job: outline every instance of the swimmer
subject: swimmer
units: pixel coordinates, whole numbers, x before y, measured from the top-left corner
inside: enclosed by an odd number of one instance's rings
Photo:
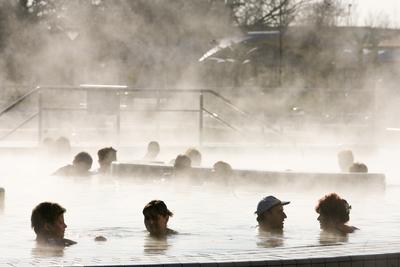
[[[177,234],[177,232],[167,227],[168,219],[173,216],[173,213],[169,210],[164,202],[160,200],[152,200],[145,206],[143,210],[144,220],[145,227],[152,237],[161,238],[168,236],[168,235]]]
[[[67,210],[56,203],[44,202],[36,206],[33,210],[31,216],[31,226],[36,234],[36,239],[37,243],[43,245],[63,247],[73,245],[77,243],[77,242],[64,238],[64,234],[67,226],[64,221],[64,214]]]
[[[284,221],[287,217],[284,211],[284,207],[283,206],[291,203],[287,201],[282,201],[273,196],[267,196],[258,203],[256,212],[257,216],[257,220],[260,230],[268,232],[277,233],[283,233]]]
[[[57,170],[53,175],[62,176],[88,176],[93,174],[89,171],[92,165],[93,160],[91,156],[86,152],[79,152],[74,158],[72,165],[67,165]]]
[[[319,200],[318,204],[315,209],[315,210],[319,215],[317,219],[319,221],[321,230],[329,233],[345,235],[359,229],[356,227],[345,224],[349,221],[349,216],[351,207],[346,200],[341,198],[336,193],[332,193],[325,196]]]
[[[337,156],[338,158],[338,162],[341,172],[349,172],[350,165],[351,167],[354,162],[354,158],[353,153],[351,150],[343,150],[339,152]]]
[[[151,161],[156,160],[157,157],[160,151],[160,147],[159,143],[155,141],[150,141],[148,145],[146,154],[143,159],[145,160],[149,160]]]
[[[187,175],[190,174],[191,166],[191,160],[188,156],[184,155],[178,155],[175,160],[174,163],[174,175],[177,176]]]
[[[365,164],[357,162],[355,163],[353,163],[349,169],[349,172],[356,173],[368,173],[368,168]]]
[[[197,149],[193,148],[189,148],[185,153],[185,155],[189,157],[191,161],[192,165],[197,167],[201,166],[202,159],[202,155],[201,154]]]
[[[98,168],[98,173],[101,174],[105,174],[110,173],[111,167],[112,162],[117,160],[117,150],[111,147],[106,147],[106,148],[99,149],[97,153],[98,155],[98,162],[100,166],[99,170]]]

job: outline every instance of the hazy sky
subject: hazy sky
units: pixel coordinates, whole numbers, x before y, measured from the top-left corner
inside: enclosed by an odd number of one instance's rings
[[[358,0],[357,3],[358,23],[361,24],[368,25],[371,20],[371,14],[377,22],[386,20],[391,26],[396,27],[400,27],[400,0]]]

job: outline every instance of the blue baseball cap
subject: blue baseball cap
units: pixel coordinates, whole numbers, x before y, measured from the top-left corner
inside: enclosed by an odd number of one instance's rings
[[[290,203],[289,201],[282,201],[273,196],[268,196],[259,201],[259,202],[257,206],[257,210],[254,212],[259,215],[260,215],[269,210],[273,207],[279,204],[284,205],[286,205]]]

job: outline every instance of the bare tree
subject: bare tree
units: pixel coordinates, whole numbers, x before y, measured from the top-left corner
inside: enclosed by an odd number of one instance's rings
[[[299,19],[300,23],[310,24],[318,27],[341,26],[351,26],[353,22],[356,15],[357,1],[353,0],[322,0],[310,2],[304,9]]]
[[[309,0],[232,0],[227,2],[232,11],[232,16],[235,23],[240,26],[256,26],[279,27],[287,27],[294,19],[297,13],[304,5]]]

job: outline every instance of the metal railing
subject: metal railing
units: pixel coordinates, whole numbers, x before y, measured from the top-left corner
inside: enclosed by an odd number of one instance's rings
[[[204,113],[213,119],[232,130],[237,132],[241,132],[239,128],[229,123],[226,119],[215,113],[205,108],[204,103],[204,95],[210,95],[215,98],[220,100],[232,111],[238,115],[255,120],[251,115],[238,107],[229,100],[211,89],[174,89],[136,88],[125,86],[93,85],[82,85],[78,87],[74,86],[39,86],[30,91],[13,102],[0,112],[0,117],[12,110],[34,96],[38,94],[38,112],[30,116],[7,133],[0,137],[0,140],[3,140],[31,121],[38,116],[38,142],[40,143],[43,138],[43,112],[50,110],[87,110],[87,108],[48,108],[44,107],[43,91],[67,91],[74,92],[78,91],[91,92],[114,92],[118,97],[118,101],[119,107],[116,111],[116,133],[119,137],[121,130],[121,96],[127,93],[150,93],[152,97],[157,100],[157,106],[154,112],[198,112],[198,139],[200,146],[203,142],[204,118]],[[197,94],[199,105],[197,109],[162,109],[160,106],[160,100],[165,93],[192,94]],[[273,133],[280,134],[278,131],[268,127]],[[264,123],[260,123],[264,130]],[[134,111],[136,110],[124,110],[122,111]]]

